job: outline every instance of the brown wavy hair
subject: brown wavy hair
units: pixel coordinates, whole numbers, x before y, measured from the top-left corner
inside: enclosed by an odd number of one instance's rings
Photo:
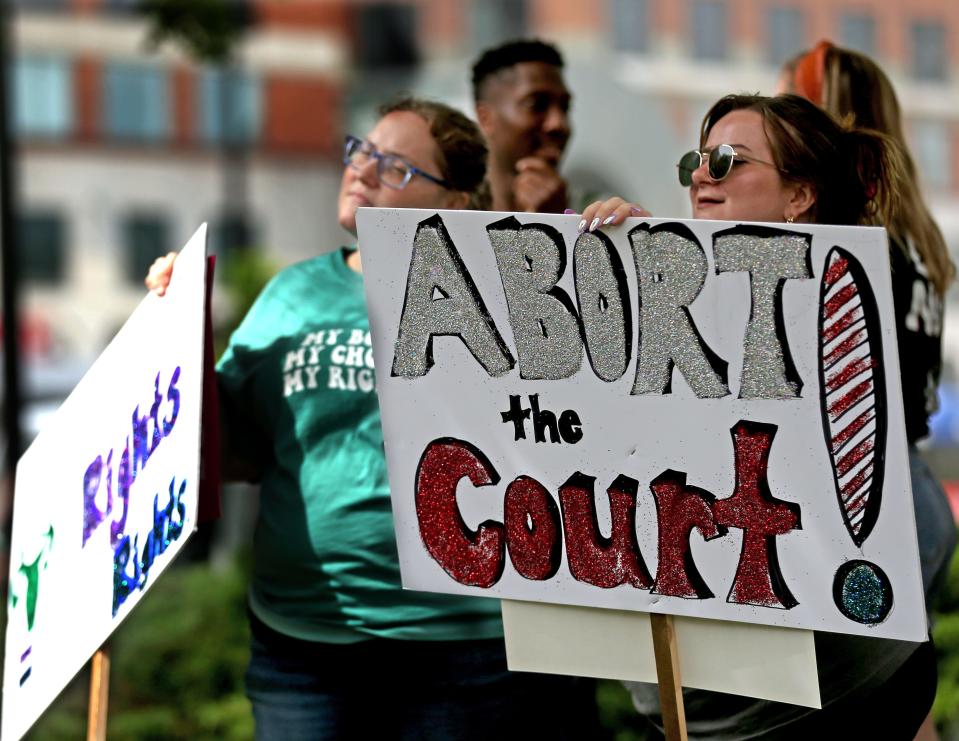
[[[893,212],[883,223],[904,249],[910,242],[919,254],[937,291],[942,296],[956,273],[944,239],[921,195],[916,168],[905,141],[900,106],[891,82],[879,66],[866,55],[824,41],[795,61],[792,86],[796,92],[807,97],[839,120],[850,119],[855,125],[879,131],[891,138],[900,148],[904,174],[897,190],[897,202]],[[817,80],[819,85],[809,85],[810,80]]]
[[[904,168],[901,150],[891,138],[877,131],[842,125],[819,107],[799,96],[788,94],[774,97],[754,95],[728,95],[718,101],[704,117],[699,142],[703,147],[713,125],[731,111],[750,110],[760,113],[776,166],[786,181],[808,183],[815,195],[815,202],[808,215],[816,223],[847,225],[871,225],[889,223],[896,211],[895,198],[904,177]]]
[[[488,149],[478,125],[458,110],[437,101],[413,97],[403,97],[382,105],[378,111],[381,117],[394,112],[412,112],[426,121],[439,152],[438,164],[443,178],[457,191],[473,194],[485,178]]]

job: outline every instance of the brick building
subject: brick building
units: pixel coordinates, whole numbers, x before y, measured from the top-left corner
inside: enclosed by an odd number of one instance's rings
[[[211,222],[214,246],[222,255],[248,246],[262,249],[280,264],[333,248],[347,239],[331,216],[341,171],[338,154],[344,132],[363,133],[372,118],[373,104],[402,89],[446,99],[472,112],[467,83],[470,61],[481,48],[518,35],[537,35],[557,42],[567,57],[575,131],[565,170],[585,191],[623,193],[662,215],[688,216],[687,196],[675,182],[675,159],[694,144],[701,115],[723,93],[743,90],[772,92],[780,62],[824,36],[874,55],[888,70],[902,99],[914,152],[930,202],[954,252],[959,253],[959,4],[947,0],[605,0],[596,3],[531,0],[233,0],[249,23],[229,68],[201,66],[170,42],[151,50],[146,41],[148,28],[134,0],[16,0],[13,26],[14,131],[19,148],[20,241],[26,279],[24,313],[44,328],[42,352],[90,356],[106,342],[143,294],[141,279],[154,256],[179,247],[202,220]]]

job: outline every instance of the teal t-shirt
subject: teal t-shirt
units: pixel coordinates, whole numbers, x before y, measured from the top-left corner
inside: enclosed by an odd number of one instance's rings
[[[499,601],[401,590],[368,320],[361,276],[346,265],[347,250],[338,250],[284,269],[268,284],[233,335],[217,367],[232,452],[259,462],[263,471],[259,512],[254,539],[254,565],[249,605],[258,618],[275,630],[301,639],[345,643],[375,636],[424,640],[448,640],[502,636]]]

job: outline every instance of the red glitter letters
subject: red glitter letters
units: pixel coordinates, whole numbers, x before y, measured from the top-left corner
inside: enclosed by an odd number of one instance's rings
[[[559,489],[567,547],[567,557],[570,572],[575,579],[603,588],[611,588],[626,583],[643,590],[652,587],[652,579],[642,558],[636,536],[635,515],[638,481],[622,475],[618,476],[607,490],[610,504],[612,524],[610,539],[603,537],[599,530],[593,490],[595,478],[576,472]]]
[[[508,485],[504,502],[504,518],[510,558],[517,572],[523,577],[533,580],[545,580],[551,578],[559,569],[562,554],[559,511],[552,497],[541,483],[528,476],[520,476]]]
[[[743,530],[743,546],[727,602],[788,609],[798,604],[785,583],[778,562],[775,537],[801,528],[799,506],[773,497],[767,482],[768,457],[777,427],[741,419],[732,429],[736,482],[732,496],[718,501],[710,492],[687,484],[686,473],[667,469],[649,484],[658,510],[658,564],[655,582],[647,569],[637,539],[636,516],[637,480],[620,474],[607,489],[612,527],[608,539],[600,532],[594,496],[595,478],[576,471],[558,490],[562,514],[547,488],[532,477],[520,475],[508,485],[503,502],[503,523],[488,519],[473,532],[466,524],[457,506],[456,491],[461,479],[468,477],[475,487],[498,484],[500,477],[486,456],[469,442],[450,438],[436,439],[427,447],[418,466],[415,502],[421,537],[429,554],[456,582],[487,589],[497,583],[503,574],[506,550],[517,573],[529,580],[546,581],[556,575],[562,562],[562,539],[565,534],[568,570],[574,579],[604,589],[625,585],[672,597],[703,600],[714,596],[693,561],[689,540],[694,528],[707,541],[726,535],[728,527]]]
[[[686,485],[686,474],[668,469],[651,482],[650,487],[655,498],[658,518],[658,563],[656,577],[652,593],[687,598],[710,598],[714,596],[699,573],[691,554],[689,539],[692,530],[696,528],[706,541],[726,534],[727,529],[716,524],[711,507],[716,498],[708,491]]]
[[[713,508],[716,524],[743,529],[743,543],[734,583],[727,598],[728,602],[783,608],[790,608],[798,604],[785,583],[779,567],[775,536],[785,534],[794,529],[801,529],[800,512],[797,504],[775,499],[769,490],[767,475],[769,452],[777,426],[742,420],[731,429],[734,447],[736,483],[733,495],[714,504]]]
[[[485,521],[475,532],[470,530],[460,514],[456,500],[456,490],[459,480],[467,476],[475,487],[499,483],[499,476],[484,454],[468,442],[450,438],[440,438],[429,444],[418,465],[415,503],[421,536],[429,553],[453,579],[465,585],[487,588],[495,584],[501,576],[504,568],[505,533],[503,524],[493,521]]]

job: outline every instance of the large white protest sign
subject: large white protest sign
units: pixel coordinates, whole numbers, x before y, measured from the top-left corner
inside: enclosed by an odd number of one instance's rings
[[[403,583],[413,589],[654,612],[921,641],[927,636],[909,478],[885,232],[880,229],[634,219],[605,233],[577,235],[577,217],[360,209],[358,219]]]
[[[2,738],[20,738],[136,604],[195,529],[198,492],[206,266],[205,225],[195,234],[177,259],[176,271],[165,297],[147,296],[18,463],[14,503],[3,697]]]

